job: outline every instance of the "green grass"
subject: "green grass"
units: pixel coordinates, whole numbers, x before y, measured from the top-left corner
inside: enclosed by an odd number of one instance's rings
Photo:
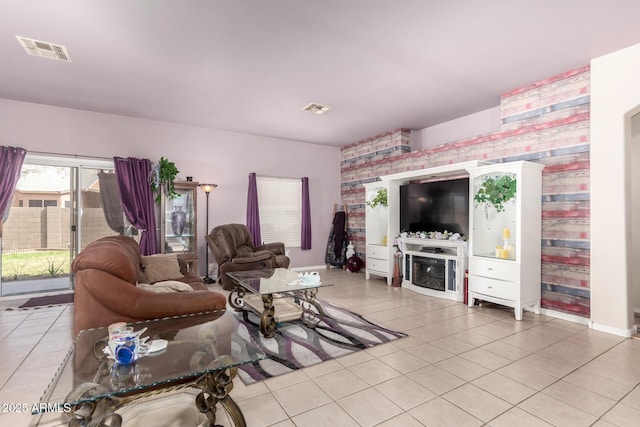
[[[70,273],[70,254],[68,250],[62,251],[37,251],[25,253],[2,254],[2,281],[23,280],[68,276]]]

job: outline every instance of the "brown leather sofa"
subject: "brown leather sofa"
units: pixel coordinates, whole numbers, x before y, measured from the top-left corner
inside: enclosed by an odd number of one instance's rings
[[[226,306],[226,297],[221,293],[209,290],[197,274],[187,272],[186,264],[181,265],[182,277],[175,279],[190,285],[195,290],[190,292],[155,293],[144,290],[136,286],[140,278],[145,276],[141,266],[142,259],[138,243],[130,237],[118,236],[110,236],[95,241],[86,246],[73,261],[72,269],[75,274],[74,320],[74,336],[84,329],[107,326],[112,323],[121,321],[131,322],[217,310],[224,310]]]
[[[268,243],[255,247],[252,241],[251,235],[247,227],[242,224],[226,224],[215,227],[205,238],[209,247],[218,265],[219,280],[225,290],[232,290],[234,285],[231,279],[227,276],[227,272],[281,268],[289,268],[290,260],[285,254],[285,245],[280,242]]]

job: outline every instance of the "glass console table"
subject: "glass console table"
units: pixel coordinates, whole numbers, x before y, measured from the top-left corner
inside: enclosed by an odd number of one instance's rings
[[[230,396],[238,366],[267,358],[257,348],[248,348],[236,334],[238,323],[232,312],[214,311],[205,313],[133,323],[134,330],[147,329],[141,335],[161,344],[166,344],[166,348],[142,356],[135,362],[127,365],[117,364],[108,351],[108,328],[99,328],[81,331],[38,404],[34,407],[33,414],[40,416],[47,412],[62,412],[71,417],[69,426],[121,426],[123,417],[116,411],[124,405],[142,398],[185,388],[201,389],[194,401],[199,412],[206,414],[209,426],[214,426],[217,403],[222,406],[236,426],[246,426],[246,422],[240,409]]]

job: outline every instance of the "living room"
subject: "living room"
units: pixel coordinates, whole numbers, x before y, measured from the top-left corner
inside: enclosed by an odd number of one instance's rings
[[[334,203],[353,204],[343,192],[341,147],[282,137],[260,136],[268,132],[258,129],[241,132],[129,116],[114,109],[102,112],[57,106],[35,100],[23,100],[19,93],[20,83],[12,76],[13,89],[0,92],[0,133],[3,145],[21,146],[31,153],[76,158],[109,159],[114,156],[148,158],[155,162],[162,156],[169,158],[181,169],[180,177],[193,176],[195,181],[214,182],[219,186],[211,196],[209,221],[212,225],[245,221],[248,175],[252,172],[269,176],[309,177],[311,198],[313,246],[309,251],[291,248],[292,267],[317,267],[323,264],[327,238]],[[628,165],[631,143],[637,141],[637,109],[640,94],[635,83],[640,67],[640,47],[631,43],[621,49],[542,77],[548,79],[579,70],[589,74],[588,130],[585,134],[589,147],[588,165],[589,227],[587,241],[589,247],[588,294],[589,315],[578,317],[593,328],[618,336],[630,336],[634,330],[633,310],[640,305],[633,297],[638,287],[632,248],[636,242],[630,223],[635,212],[627,202],[631,193],[627,187],[632,178]],[[466,112],[440,125],[413,129],[413,153],[445,151],[461,141],[468,141],[480,136],[500,132],[500,120],[494,121],[498,98],[494,104],[480,110]],[[464,128],[470,132],[430,144],[434,140],[419,142],[420,138],[448,125],[457,129]],[[404,126],[400,124],[381,129],[371,125],[372,132],[355,139],[344,141],[343,146],[375,139]],[[339,112],[337,108],[324,116],[301,119],[301,127]],[[512,92],[536,83],[528,79],[506,89]],[[263,110],[249,114],[262,117],[261,121],[268,127],[271,116]],[[206,208],[202,194],[197,216],[204,219]],[[177,109],[189,102],[174,92]],[[204,260],[206,247],[200,242],[199,257]],[[34,65],[43,59],[25,57],[17,61],[32,60]],[[19,48],[14,36],[25,32],[14,30],[12,42]],[[200,234],[205,234],[204,221],[199,221]],[[411,167],[418,169],[429,162],[419,162]],[[478,128],[477,119],[491,125]],[[611,224],[626,224],[613,232]],[[565,318],[562,312],[554,313],[551,307],[549,314]],[[503,157],[489,155],[485,159],[495,160]],[[3,47],[2,51],[14,55],[13,51]],[[122,105],[126,107],[127,99],[122,98]],[[448,149],[444,143],[454,143]],[[353,215],[355,225],[359,216]],[[317,100],[305,99],[303,103]]]

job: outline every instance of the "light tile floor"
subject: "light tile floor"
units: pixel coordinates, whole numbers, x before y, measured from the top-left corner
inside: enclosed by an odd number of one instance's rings
[[[324,281],[333,282],[336,286],[321,289],[319,297],[359,313],[377,323],[408,333],[408,337],[249,386],[236,379],[233,395],[243,410],[249,426],[433,426],[635,426],[640,425],[640,342],[594,331],[582,325],[528,312],[520,322],[516,321],[511,310],[492,305],[469,308],[461,303],[423,296],[404,289],[390,287],[381,279],[364,280],[364,275],[333,269],[321,272]],[[71,343],[72,306],[61,306],[34,310],[0,311],[0,402],[2,406],[0,425],[23,426],[34,425],[36,418],[15,410],[37,402]]]

